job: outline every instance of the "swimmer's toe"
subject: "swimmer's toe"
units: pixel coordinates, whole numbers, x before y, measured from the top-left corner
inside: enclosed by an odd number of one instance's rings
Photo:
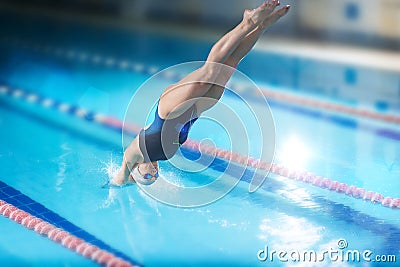
[[[273,24],[279,19],[288,13],[290,8],[290,5],[286,5],[286,6],[272,12],[260,25],[261,27],[266,28],[267,28]]]

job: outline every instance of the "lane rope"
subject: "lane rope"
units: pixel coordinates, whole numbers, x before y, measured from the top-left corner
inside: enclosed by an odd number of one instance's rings
[[[12,205],[3,200],[0,200],[0,214],[29,229],[77,253],[103,266],[112,267],[131,267],[136,266],[118,257],[113,254],[94,245],[62,229],[55,226],[50,223],[32,215],[31,214]]]
[[[396,209],[400,209],[400,198],[389,197],[373,191],[369,191],[363,188],[350,185],[326,177],[322,177],[306,171],[293,171],[288,167],[281,164],[272,163],[225,150],[211,146],[189,139],[182,145],[186,148],[230,161],[250,167],[272,172],[273,173],[284,177],[338,193],[345,194],[350,197],[363,200],[374,203],[380,204],[384,207]],[[57,110],[62,113],[68,114],[85,120],[91,122],[95,122],[106,127],[124,131],[124,132],[135,135],[140,131],[141,127],[131,124],[125,124],[117,118],[112,117],[85,110],[77,106],[64,103],[32,93],[26,92],[20,89],[12,89],[5,85],[0,85],[0,95],[7,96],[41,106],[44,108]]]
[[[128,71],[132,71],[136,73],[142,73],[152,75],[161,70],[159,67],[146,65],[139,62],[135,62],[125,59],[118,59],[115,57],[99,55],[88,52],[71,49],[66,49],[49,45],[44,45],[36,43],[29,43],[25,40],[21,40],[16,38],[3,38],[5,42],[38,52],[48,54],[69,60],[76,60],[83,63],[84,62],[107,67]],[[357,107],[352,107],[345,105],[317,99],[310,99],[306,97],[299,96],[286,92],[279,92],[267,89],[262,87],[263,95],[277,101],[289,103],[305,107],[330,111],[376,120],[382,121],[394,124],[400,124],[400,116],[396,114],[385,114],[369,109]],[[170,70],[163,73],[164,77],[169,80],[182,78],[181,75]],[[236,86],[235,88],[240,91],[248,91],[249,94],[258,95],[259,92],[250,87],[243,86],[245,87]]]

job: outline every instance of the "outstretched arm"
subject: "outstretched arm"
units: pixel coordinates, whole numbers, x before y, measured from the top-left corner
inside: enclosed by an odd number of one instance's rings
[[[127,148],[124,153],[123,162],[122,160],[121,168],[119,172],[110,182],[111,184],[120,186],[125,184],[129,182],[135,182],[135,181],[131,175],[130,176],[132,170],[137,167],[138,164],[143,161],[142,155],[139,148],[138,142],[139,134],[131,143]]]

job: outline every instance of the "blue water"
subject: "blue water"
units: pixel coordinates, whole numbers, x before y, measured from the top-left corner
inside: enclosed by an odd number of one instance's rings
[[[275,175],[270,175],[259,190],[252,194],[248,193],[249,170],[235,188],[225,197],[211,204],[196,208],[177,208],[160,203],[148,196],[136,186],[121,188],[100,188],[108,178],[106,171],[107,166],[120,164],[122,158],[121,133],[50,110],[0,96],[0,111],[1,165],[0,180],[63,218],[69,223],[93,236],[114,250],[146,266],[264,266],[270,262],[259,262],[256,253],[267,245],[270,249],[293,251],[336,249],[338,238],[346,238],[350,249],[371,250],[376,254],[395,254],[399,259],[400,233],[399,210],[394,210],[300,183]],[[310,171],[319,175],[378,192],[386,196],[400,197],[400,145],[396,135],[400,130],[398,126],[343,115],[297,108],[290,104],[270,101],[276,128],[276,147],[275,162]],[[16,45],[1,43],[0,80],[6,84],[122,119],[132,94],[151,75],[59,58]],[[63,25],[63,32],[56,31],[43,18],[30,23],[18,21],[9,16],[2,16],[3,22],[14,23],[17,33],[2,28],[3,37],[17,37],[35,43],[43,43],[139,61],[149,65],[163,67],[186,61],[203,59],[211,44],[182,38],[175,40],[164,35],[156,36],[139,32],[85,27],[71,23]],[[90,266],[94,263],[6,219],[1,218],[0,259],[6,266],[23,265],[41,266],[44,262],[49,265]],[[295,79],[298,71],[316,63],[280,55],[266,54],[254,51],[240,67],[250,78],[269,87],[311,97],[329,99],[333,96],[305,90],[310,86]],[[201,185],[213,180],[221,171],[223,163],[217,162],[197,175],[179,171],[167,161],[159,164],[162,173],[178,184]],[[206,136],[215,139],[220,146],[226,145],[222,132],[207,133],[210,126],[200,120],[190,133],[190,138],[200,140]],[[362,102],[362,98],[349,100],[339,94],[339,88],[333,101],[349,105],[369,105],[374,108],[376,103]],[[239,101],[227,93],[221,101],[232,107]],[[396,100],[384,105],[392,112],[398,112]],[[55,34],[44,36],[37,30],[44,27]],[[400,81],[399,73],[386,73],[390,79]],[[268,70],[276,63],[278,68],[269,75]],[[317,73],[316,79],[323,79],[327,73]],[[383,129],[393,133],[388,135],[380,134]],[[330,62],[328,68],[341,69]],[[360,73],[377,71],[360,69]],[[284,265],[277,260],[273,265]],[[231,178],[240,179],[233,173]]]

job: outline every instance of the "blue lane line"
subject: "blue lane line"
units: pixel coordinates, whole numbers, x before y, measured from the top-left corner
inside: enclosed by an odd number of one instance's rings
[[[63,103],[56,99],[52,98],[51,97],[52,104],[45,108],[56,110],[61,113],[65,113],[76,117],[75,112],[81,107],[74,105],[68,103],[69,107],[65,112],[58,110],[59,108]],[[42,104],[40,104],[43,100],[48,99],[50,99],[39,93],[37,93],[33,91],[27,90],[23,90],[23,101],[27,103],[29,103],[25,98],[26,95],[34,94],[37,98],[37,99],[34,103],[30,103],[30,104],[34,104],[44,108]],[[13,99],[13,94],[17,91],[16,87],[10,87],[9,84],[0,80],[0,85],[4,85],[7,86],[8,90],[5,95]],[[90,122],[93,121],[96,114],[93,111],[87,110],[85,116],[81,117],[83,119]]]
[[[96,136],[85,133],[73,127],[67,126],[62,122],[45,118],[45,117],[38,115],[16,105],[10,103],[4,98],[0,94],[0,109],[6,108],[8,109],[3,109],[9,112],[13,112],[19,116],[23,116],[31,120],[41,124],[47,127],[58,130],[64,132],[68,132],[72,136],[76,137],[88,142],[93,142],[104,147],[108,149],[113,149],[120,148],[120,146],[116,146],[116,144],[103,139],[97,138]],[[103,127],[103,128],[115,131],[121,134],[121,129],[118,130],[107,125],[97,123],[96,125]],[[43,108],[36,104],[34,104],[38,107]],[[50,109],[45,111],[47,112],[51,111]]]
[[[301,115],[324,121],[338,125],[344,127],[356,130],[362,130],[373,134],[378,136],[397,141],[400,141],[400,132],[391,129],[385,128],[379,128],[369,125],[365,123],[358,122],[357,119],[348,116],[344,116],[333,114],[319,110],[315,110],[314,108],[310,107],[303,107],[298,104],[286,103],[280,101],[266,98],[271,108],[277,108],[291,112],[297,115]],[[251,93],[245,96],[250,98],[254,101],[265,101],[264,99],[260,100],[260,97],[256,97]],[[227,90],[227,95],[231,97],[237,98],[235,94]]]
[[[301,210],[313,217],[317,217],[321,213],[326,214],[332,218],[354,225],[380,236],[384,239],[384,244],[382,247],[385,253],[394,253],[399,254],[400,242],[400,228],[393,224],[383,222],[383,220],[358,211],[346,205],[329,200],[322,196],[316,196],[310,194],[306,200],[318,204],[318,207],[307,208],[296,204],[296,212]],[[216,157],[208,167],[217,171],[225,173],[249,184],[254,176],[261,176],[261,174],[257,173],[251,168],[246,168],[242,176],[237,175],[243,171],[243,166],[231,166],[227,172],[228,161]],[[285,191],[290,192],[281,182],[267,178],[260,188],[265,191],[285,197]],[[191,160],[198,160],[202,156],[199,152],[195,152],[186,148],[181,147],[181,151],[184,156]],[[271,203],[262,202],[262,205],[266,208],[279,210],[281,212],[285,208],[283,204],[276,202]],[[364,201],[360,199],[359,201]]]
[[[400,246],[400,230],[397,226],[386,223],[382,223],[382,220],[360,212],[342,204],[328,200],[321,196],[310,196],[310,201],[316,203],[320,207],[311,209],[305,207],[297,206],[297,210],[302,210],[307,213],[311,213],[311,216],[317,216],[319,211],[325,213],[333,218],[355,225],[383,237],[385,241],[384,248],[388,249],[385,252],[397,253]],[[5,198],[6,201],[38,217],[50,222],[59,227],[85,240],[92,239],[91,243],[112,252],[122,258],[127,259],[126,256],[123,256],[110,247],[86,232],[53,212],[49,211],[47,208],[5,184],[0,181],[0,199]],[[282,190],[286,189],[280,182],[270,179],[265,181],[260,189],[282,196]],[[220,172],[225,172],[228,162],[223,159],[216,158],[209,167]],[[237,177],[238,172],[232,171],[230,175],[249,183],[254,174],[252,169],[247,168],[242,177]],[[182,154],[189,159],[196,160],[200,157],[200,153],[181,147]],[[264,208],[272,208],[279,209],[279,203],[263,203]],[[133,261],[128,258],[129,261]]]
[[[396,248],[400,247],[400,229],[394,225],[380,222],[381,220],[366,214],[362,213],[342,204],[331,201],[321,197],[315,197],[309,196],[312,202],[319,204],[319,208],[313,208],[315,213],[317,211],[326,213],[336,219],[344,221],[350,224],[354,224],[361,228],[372,232],[385,238],[385,248],[394,253],[398,253]],[[358,124],[354,119],[325,114],[304,108],[276,102],[274,101],[269,101],[270,104],[275,105],[306,115],[322,119],[327,119],[341,125],[353,128],[359,128]],[[268,180],[264,183],[261,188],[266,191],[281,195],[280,191],[285,188],[279,182]],[[226,160],[216,158],[209,167],[220,172],[224,172],[228,163]],[[237,176],[234,170],[230,175],[249,183],[254,174],[253,170],[247,168],[241,178]],[[183,155],[189,159],[196,160],[200,157],[200,153],[181,147]],[[381,133],[382,136],[387,136],[398,137],[398,133],[393,134],[390,130],[381,129],[375,133]],[[310,212],[310,209],[302,207],[297,208]],[[81,233],[80,228],[77,228],[75,233]],[[41,206],[33,210],[43,210]],[[62,220],[59,227],[64,229],[62,224]],[[37,203],[33,203],[34,206],[42,204]],[[67,220],[68,227],[72,227]],[[371,127],[363,129],[370,129]],[[0,189],[2,187],[0,182]],[[90,238],[90,236],[84,238]]]
[[[302,107],[291,104],[283,103],[273,100],[267,100],[270,106],[286,110],[297,114],[302,115],[329,122],[348,128],[356,130],[363,130],[371,133],[375,135],[393,140],[398,141],[400,140],[400,132],[394,130],[382,128],[378,128],[362,123],[358,122],[354,119],[349,117],[345,117],[337,115],[326,113],[320,111],[308,109],[307,107]]]
[[[118,250],[111,247],[99,239],[77,226],[70,222],[66,219],[25,195],[18,190],[1,181],[0,182],[0,199],[8,203],[13,205],[18,208],[27,212],[34,216],[39,218],[78,237],[85,241],[113,254],[118,257],[123,259],[129,262],[134,265],[139,265],[136,261],[131,258]]]
[[[355,120],[351,118],[347,117],[342,117],[338,115],[333,115],[320,111],[310,110],[313,108],[307,107],[302,107],[298,104],[286,103],[280,102],[282,101],[268,99],[268,101],[271,106],[283,109],[288,110],[297,114],[311,117],[323,120],[349,128],[354,129],[362,130],[373,133],[378,136],[398,141],[400,140],[400,132],[396,131],[390,129],[378,128],[373,127],[366,124],[359,123]],[[354,79],[354,75],[351,69],[347,73],[346,79],[351,83]],[[175,74],[169,78],[172,82],[176,82],[182,77],[178,74]],[[153,74],[148,67],[144,67],[143,71],[137,71],[140,73],[144,73],[149,75]],[[93,120],[93,114],[88,114],[86,117],[87,120]],[[252,93],[249,93],[249,96],[255,100],[259,99],[259,97],[255,97]],[[71,110],[73,112],[75,108],[74,106]],[[60,103],[56,103],[57,106]]]

